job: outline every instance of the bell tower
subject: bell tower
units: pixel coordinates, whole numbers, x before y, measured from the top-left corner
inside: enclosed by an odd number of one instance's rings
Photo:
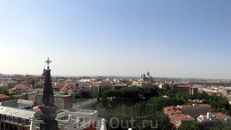
[[[44,122],[40,123],[40,129],[43,130],[58,130],[58,123],[55,119],[57,115],[56,112],[57,106],[54,105],[54,96],[52,87],[50,69],[49,70],[49,65],[51,62],[48,57],[48,60],[46,62],[48,65],[46,70],[45,71],[45,82],[43,91],[43,95],[42,104],[43,102],[44,106],[38,107],[41,109],[42,113],[41,117],[43,121]]]

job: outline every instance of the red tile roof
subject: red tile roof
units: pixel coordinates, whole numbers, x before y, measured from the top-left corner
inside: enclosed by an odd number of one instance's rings
[[[173,114],[173,116],[174,116],[182,121],[183,120],[192,121],[196,120],[191,116],[183,114]]]
[[[11,97],[3,94],[0,94],[0,99],[9,98]]]
[[[220,113],[215,113],[215,112],[212,114],[216,116],[216,118],[221,119],[227,118],[231,118],[230,116]]]

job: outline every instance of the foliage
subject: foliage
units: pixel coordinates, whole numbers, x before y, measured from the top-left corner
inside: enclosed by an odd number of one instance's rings
[[[6,95],[10,96],[10,95],[7,90],[8,89],[0,89],[0,93]]]
[[[72,102],[75,103],[80,102],[85,100],[87,99],[81,98],[80,99],[76,99]]]
[[[167,90],[171,89],[170,88],[169,84],[165,84],[166,91]]]
[[[206,127],[205,127],[203,123],[197,122],[193,122],[193,123],[189,125],[187,124],[183,124],[177,129],[180,130],[210,130]]]
[[[169,90],[167,90],[166,94],[168,97],[169,98],[175,97],[175,92],[171,89]]]
[[[97,101],[100,102],[100,100],[99,95],[95,96],[97,97]]]
[[[204,92],[197,95],[191,95],[188,93],[176,93],[170,89],[166,90],[162,89],[158,89],[157,87],[148,87],[146,93],[141,87],[134,86],[130,87],[123,88],[119,90],[115,90],[109,89],[104,91],[102,95],[103,100],[95,106],[98,111],[98,115],[107,119],[108,123],[112,117],[119,117],[119,123],[126,127],[126,120],[130,121],[131,119],[135,120],[134,124],[135,124],[136,129],[151,129],[151,121],[158,120],[158,129],[169,129],[173,128],[172,124],[170,123],[169,119],[163,112],[163,107],[169,106],[173,106],[186,104],[193,104],[189,102],[188,103],[188,99],[197,99],[201,100],[204,99],[203,103],[210,104],[213,109],[217,112],[221,112],[225,114],[231,114],[231,107],[227,99],[217,96],[210,96]],[[179,130],[183,130],[187,129],[192,130],[206,130],[211,129],[218,130],[222,129],[226,130],[231,128],[229,125],[222,126],[221,122],[217,120],[216,127],[212,127],[206,128],[202,123],[194,122],[190,125],[182,124],[179,128]],[[142,97],[142,96],[151,98],[148,101],[142,100],[138,97]],[[144,128],[137,128],[142,125],[144,119],[148,121],[145,123]],[[163,98],[158,96],[167,94],[168,98]],[[117,121],[112,121],[113,124],[116,125]],[[114,97],[109,100],[105,100],[109,97]],[[131,122],[128,122],[129,126],[131,126]],[[121,126],[117,129],[123,129]],[[106,125],[110,128],[111,130],[110,125]],[[153,125],[155,125],[153,121]]]
[[[16,92],[12,92],[14,93],[10,93],[10,99],[12,100],[13,99],[13,95],[18,95],[18,93]]]
[[[144,92],[144,97],[158,97],[159,95],[159,90],[158,92],[159,88],[156,86],[150,86],[152,87],[148,87],[147,91]]]
[[[109,122],[112,117],[117,117],[119,120],[120,127],[122,126],[126,126],[126,124],[128,128],[132,126],[132,124],[131,120],[134,120],[134,127],[138,128],[139,126],[143,126],[139,129],[151,129],[152,125],[154,127],[156,122],[158,124],[158,128],[167,129],[169,129],[173,127],[173,126],[170,122],[168,116],[163,113],[163,111],[157,111],[155,104],[151,103],[147,103],[141,102],[134,104],[136,105],[128,106],[124,105],[126,104],[119,105],[116,107],[114,108],[110,106],[113,104],[110,104],[115,102],[111,99],[106,103],[105,101],[100,102],[102,103],[96,103],[95,107],[98,111],[98,113],[99,117],[103,117],[107,119],[109,121],[106,123],[110,123]],[[112,124],[116,125],[117,123],[117,121],[113,120],[112,121]],[[112,129],[110,125],[106,125],[110,128],[107,129]],[[124,129],[122,128],[117,128],[120,129]],[[144,122],[144,126],[143,124]]]
[[[89,93],[87,91],[83,91],[81,94],[81,97],[86,98],[90,98]]]
[[[206,103],[211,105],[212,109],[216,112],[221,112],[223,109],[223,113],[229,113],[228,110],[230,110],[230,105],[227,99],[225,98],[223,98],[219,96],[214,95],[216,96],[211,96],[207,95],[206,100],[203,101],[203,103]]]
[[[144,94],[143,93],[143,89],[139,87],[135,86],[130,86],[132,87],[126,87],[119,89],[121,90],[116,90],[108,89],[104,91],[103,92],[102,96],[103,100],[105,100],[109,97],[113,97],[117,99],[121,98],[123,99],[127,98],[129,99],[133,99],[135,100],[140,97],[140,95]],[[150,92],[155,93],[154,91],[156,90],[154,90]]]
[[[129,84],[129,80],[123,80],[122,82],[126,84]]]

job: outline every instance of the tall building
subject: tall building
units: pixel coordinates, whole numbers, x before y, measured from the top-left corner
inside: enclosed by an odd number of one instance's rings
[[[192,85],[178,84],[171,84],[170,87],[170,89],[174,90],[176,93],[180,93],[178,92],[184,93],[188,93],[193,95],[197,95],[198,93],[198,87],[196,87]]]

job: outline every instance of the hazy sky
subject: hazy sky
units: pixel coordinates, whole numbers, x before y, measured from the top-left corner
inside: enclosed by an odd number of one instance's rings
[[[52,75],[76,76],[85,75],[106,75],[129,76],[139,76],[149,70],[152,77],[184,77],[207,78],[224,78],[231,79],[231,1],[229,0],[171,0],[83,0],[74,0],[70,1],[62,0],[51,0],[47,1],[43,0],[0,0],[0,7],[0,73],[5,74],[41,74],[48,56],[52,62],[50,66]]]

